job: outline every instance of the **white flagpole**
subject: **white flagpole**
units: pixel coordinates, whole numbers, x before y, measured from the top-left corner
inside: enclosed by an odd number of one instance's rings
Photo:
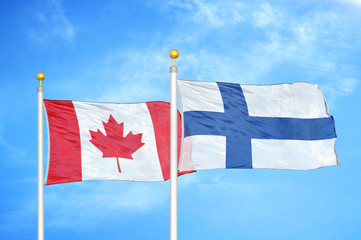
[[[44,90],[42,86],[41,85],[43,79],[44,81],[45,76],[43,73],[39,72],[36,77],[40,81],[40,85],[37,89],[38,97],[38,240],[44,240],[44,184],[43,175],[44,167],[43,169],[44,162],[43,157],[44,159],[43,152],[43,94]]]
[[[169,55],[173,60],[173,66],[170,67],[170,77],[171,87],[170,96],[171,94],[170,103],[171,107],[170,108],[170,240],[178,240],[178,231],[177,200],[177,178],[178,174],[177,151],[177,87],[176,85],[178,68],[175,65],[175,59],[180,55],[176,49],[172,49],[169,53]]]

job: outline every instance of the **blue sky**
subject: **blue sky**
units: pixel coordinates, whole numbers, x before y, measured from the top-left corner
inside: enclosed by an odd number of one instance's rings
[[[1,80],[0,87],[0,239],[36,239],[37,229],[37,87],[36,72],[43,71],[47,77],[43,82],[45,98],[113,102],[140,102],[158,100],[169,101],[169,67],[171,63],[168,53],[170,49],[177,48],[181,54],[177,62],[180,79],[259,84],[305,81],[319,84],[329,105],[330,113],[334,115],[338,137],[337,152],[342,166],[308,171],[266,170],[215,170],[203,171],[179,178],[179,239],[279,239],[361,239],[361,181],[359,172],[361,168],[360,122],[361,86],[361,0],[251,1],[226,0],[222,1],[191,0],[149,1],[19,1],[0,1],[0,24],[1,28],[0,49]],[[169,182],[147,183],[95,181],[56,185],[45,187],[45,239],[169,239]]]

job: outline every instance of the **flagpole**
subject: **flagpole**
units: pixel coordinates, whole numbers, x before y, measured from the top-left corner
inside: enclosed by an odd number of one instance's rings
[[[173,59],[173,66],[170,67],[170,77],[171,87],[170,96],[171,94],[170,103],[170,164],[170,240],[178,240],[178,231],[177,200],[177,180],[178,172],[177,149],[177,87],[176,85],[178,68],[175,65],[175,59],[179,56],[179,52],[175,49],[173,49],[169,52],[169,56]]]
[[[37,89],[38,101],[38,240],[44,240],[44,185],[43,178],[44,180],[43,173],[44,169],[43,168],[44,164],[43,147],[43,94],[44,90],[42,86],[41,87],[42,81],[43,79],[44,81],[45,75],[41,72],[39,72],[36,77],[40,81],[40,85]]]

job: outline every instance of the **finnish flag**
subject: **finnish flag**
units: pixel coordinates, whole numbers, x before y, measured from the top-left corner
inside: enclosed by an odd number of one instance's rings
[[[183,114],[183,134],[184,138],[180,171],[226,168],[256,168],[306,170],[329,166],[339,165],[335,149],[336,137],[334,119],[329,113],[323,94],[317,85],[303,82],[299,82],[291,84],[263,85],[244,85],[229,83],[178,80],[178,84]]]

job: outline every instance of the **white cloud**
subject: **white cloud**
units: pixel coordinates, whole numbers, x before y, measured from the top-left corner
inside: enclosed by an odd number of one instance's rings
[[[188,79],[250,83],[269,83],[270,73],[273,69],[283,65],[289,66],[290,64],[300,71],[305,78],[298,80],[315,82],[322,85],[324,81],[333,89],[338,89],[342,93],[333,96],[343,96],[354,93],[346,90],[357,85],[352,81],[344,81],[356,71],[355,66],[349,65],[342,59],[344,54],[339,54],[339,51],[360,50],[361,42],[361,36],[355,24],[358,20],[355,16],[337,8],[319,9],[313,8],[301,14],[297,13],[285,8],[275,6],[267,1],[257,6],[241,4],[243,17],[243,21],[235,25],[235,29],[243,31],[251,26],[255,28],[260,37],[245,48],[240,45],[243,36],[235,31],[232,35],[238,43],[225,40],[222,34],[224,28],[218,27],[220,32],[216,36],[212,30],[203,30],[192,34],[192,42],[186,41],[188,52],[181,56],[183,77],[188,75]],[[197,16],[200,22],[205,22],[206,17],[212,15],[216,9],[228,8],[227,3],[209,3],[197,1],[190,1],[182,2],[174,1],[170,4],[187,9],[196,6]],[[211,48],[203,45],[203,40],[207,38],[215,42],[222,36],[222,44]],[[213,27],[222,26],[219,15],[213,19],[219,23],[207,23]],[[193,18],[191,9],[182,18]],[[192,32],[193,27],[189,25],[188,32]],[[247,18],[245,11],[252,17],[252,19]],[[292,78],[285,81],[292,81]],[[180,35],[185,33],[180,31]]]
[[[195,23],[199,23],[208,27],[220,28],[225,26],[229,24],[237,24],[244,21],[244,4],[239,1],[233,1],[229,0],[225,1],[218,1],[196,0],[188,0],[184,1],[176,0],[172,0],[174,1],[169,1],[165,4],[165,8],[168,9],[178,8],[187,11],[187,15],[190,16],[184,19],[191,19]],[[184,17],[180,13],[178,17]]]
[[[322,89],[328,94],[332,95],[332,101],[341,96],[345,96],[353,93],[358,81],[354,78],[344,77],[357,72],[355,66],[349,65],[344,61],[343,56],[339,51],[351,51],[360,50],[361,36],[354,24],[358,21],[354,16],[336,9],[321,10],[312,10],[300,16],[284,9],[279,9],[270,5],[269,3],[261,4],[262,11],[254,12],[255,24],[263,30],[267,40],[256,42],[250,50],[246,58],[247,66],[246,70],[250,78],[254,78],[256,82],[263,81],[259,78],[275,67],[284,64],[292,64],[301,69],[303,74],[307,77],[304,81],[310,81],[318,83],[323,86]]]
[[[28,30],[28,38],[33,42],[43,45],[48,45],[54,39],[60,39],[68,43],[72,43],[75,38],[76,33],[75,28],[68,18],[65,14],[60,0],[53,0],[44,2],[38,4],[38,9],[35,10],[36,18],[38,20],[38,24]]]
[[[127,102],[142,102],[156,100],[169,100],[169,75],[167,66],[171,66],[171,60],[168,56],[168,52],[170,50],[156,48],[137,50],[132,49],[115,51],[106,56],[104,68],[98,69],[99,74],[105,78],[99,82],[106,81],[106,87],[102,89],[105,94],[101,94],[97,100],[102,101],[113,101],[126,103]]]
[[[6,211],[6,213],[2,212],[0,222],[0,233],[9,233],[13,236],[18,238],[26,236],[27,234],[25,229],[28,229],[33,227],[32,219],[36,219],[36,202],[29,200],[30,196],[27,196],[27,200],[23,199],[19,200],[19,204],[16,209],[13,206],[9,209],[14,209],[12,212]],[[35,218],[29,217],[31,216],[35,216]]]
[[[169,185],[167,182],[153,183],[131,182],[115,182],[103,181],[105,182],[78,183],[45,187],[45,209],[47,217],[47,225],[53,227],[65,228],[94,227],[100,222],[110,218],[125,215],[129,218],[129,212],[133,218],[140,214],[145,214],[162,207],[169,199]]]
[[[243,9],[243,4],[239,2],[228,2],[231,4],[224,4],[220,5],[219,2],[212,3],[200,0],[196,0],[193,2],[197,10],[194,16],[193,21],[200,21],[208,23],[212,26],[219,28],[224,26],[227,24],[232,24],[241,22],[244,19],[240,13]]]
[[[257,11],[253,13],[254,21],[255,19],[254,25],[258,27],[263,27],[271,25],[279,25],[283,19],[282,13],[276,9],[271,7],[271,5],[267,2],[268,3],[263,3],[260,5],[262,9],[262,11]]]
[[[146,48],[138,48],[136,49],[131,47],[114,49],[107,53],[100,55],[85,68],[80,68],[76,75],[66,75],[61,79],[62,85],[56,84],[57,80],[48,83],[48,89],[56,89],[63,92],[65,97],[73,100],[88,101],[109,102],[128,103],[154,101],[169,101],[169,68],[172,64],[172,60],[168,56],[169,49],[163,47],[153,46]]]
[[[0,146],[4,147],[10,154],[9,155],[9,156],[16,157],[22,157],[26,156],[26,153],[22,150],[18,148],[13,146],[10,144],[3,138],[2,128],[0,125]]]
[[[347,96],[356,92],[356,89],[358,85],[359,82],[360,81],[354,78],[333,78],[319,85],[322,90],[327,96],[327,102],[329,106],[333,107],[337,98],[344,96]]]
[[[288,208],[286,201],[284,205],[278,205],[275,209],[275,205],[264,203],[265,198],[271,196],[275,191],[282,192],[287,192],[294,188],[294,184],[283,180],[270,183],[258,181],[256,182],[248,182],[245,176],[241,177],[243,171],[237,170],[226,170],[221,170],[199,171],[197,174],[197,180],[191,183],[191,187],[183,186],[181,179],[179,187],[181,193],[193,197],[188,199],[180,198],[180,207],[187,206],[183,214],[187,216],[191,216],[195,210],[202,216],[202,212],[207,212],[206,217],[199,217],[207,226],[215,227],[219,227],[219,218],[227,225],[230,224],[234,226],[234,221],[243,221],[236,216],[241,212],[244,219],[253,220],[265,217],[272,216],[280,210]],[[270,203],[276,200],[269,197],[268,202]],[[226,200],[227,204],[218,204]]]
[[[291,64],[302,70],[302,74],[307,78],[302,81],[310,81],[322,84],[322,79],[344,79],[351,71],[339,58],[339,54],[333,54],[333,49],[338,48],[347,50],[355,47],[361,41],[361,37],[354,23],[355,19],[345,12],[332,8],[320,10],[315,8],[300,14],[288,9],[266,2],[256,5],[252,3],[243,3],[239,1],[213,2],[202,0],[191,0],[183,1],[173,0],[162,4],[164,10],[176,15],[175,19],[176,29],[182,29],[185,25],[187,29],[156,37],[149,44],[153,47],[139,50],[121,49],[112,52],[106,57],[105,66],[98,69],[99,75],[104,77],[109,84],[101,90],[107,94],[101,94],[97,100],[127,102],[132,101],[169,100],[169,81],[168,68],[163,66],[169,66],[168,49],[161,47],[170,43],[179,48],[181,56],[177,61],[181,67],[178,76],[182,78],[199,80],[253,83],[269,83],[269,73],[275,68],[284,64]],[[257,31],[257,40],[242,46],[245,29],[251,29]],[[229,33],[228,25],[232,25],[232,40],[226,40],[222,33]],[[340,87],[336,80],[328,81],[333,83],[335,89]],[[204,44],[206,40],[213,42],[209,46]],[[194,24],[189,24],[189,18]],[[160,40],[163,44],[158,44]]]
[[[357,85],[358,84],[358,80],[353,78],[343,78],[337,83],[338,87],[343,93],[347,94],[354,93]]]
[[[301,71],[306,78],[301,80],[315,82],[321,84],[324,78],[333,84],[332,88],[344,87],[333,79],[355,78],[351,73],[356,71],[354,66],[349,66],[340,59],[341,55],[332,51],[349,50],[361,45],[361,36],[354,22],[354,17],[338,9],[330,8],[326,10],[312,9],[300,15],[289,9],[278,7],[268,2],[257,5],[237,1],[215,2],[200,0],[193,0],[181,1],[175,0],[162,3],[165,10],[178,14],[174,19],[175,29],[179,29],[175,35],[171,30],[168,35],[158,35],[149,41],[149,47],[138,49],[117,49],[100,58],[91,68],[91,74],[88,78],[98,78],[96,90],[92,90],[92,96],[98,96],[88,100],[120,102],[141,102],[155,100],[169,100],[169,80],[168,67],[171,62],[168,56],[169,44],[179,48],[181,56],[177,61],[180,67],[178,77],[187,79],[265,84],[278,77],[268,75],[277,67],[291,64]],[[258,34],[251,37],[257,40],[251,42],[242,40],[250,29]],[[233,25],[230,34],[228,25]],[[189,24],[189,19],[196,24]],[[233,39],[228,40],[229,35]],[[211,45],[206,43],[212,41]]]
[[[361,0],[332,0],[330,1],[335,1],[343,3],[351,4],[355,6],[361,7]]]

